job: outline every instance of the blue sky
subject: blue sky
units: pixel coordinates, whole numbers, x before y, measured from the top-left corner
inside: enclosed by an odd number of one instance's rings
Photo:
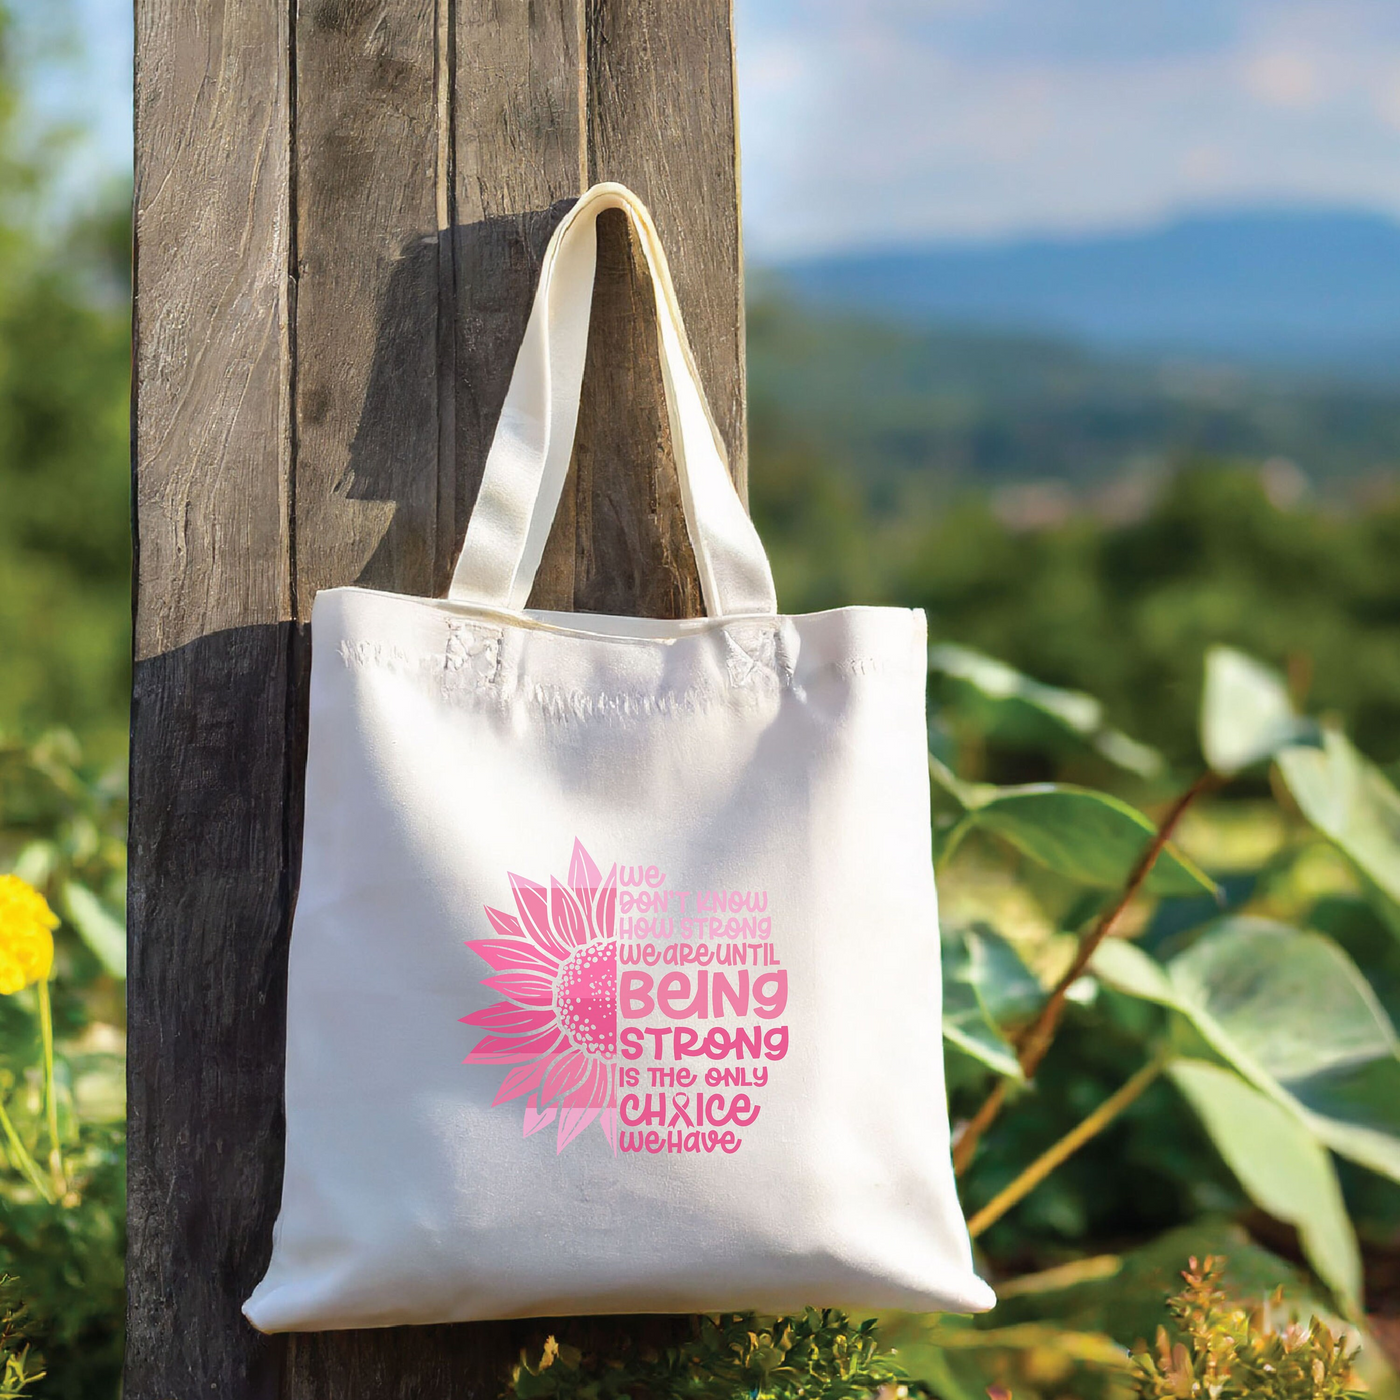
[[[8,0],[7,6],[18,21],[15,36],[22,70],[33,76],[28,97],[44,126],[68,128],[69,140],[62,169],[61,198],[81,203],[92,186],[130,177],[132,103],[131,99],[132,17],[130,0]]]
[[[738,0],[747,241],[751,252],[771,254],[944,237],[997,237],[1030,231],[1083,231],[1154,223],[1183,209],[1280,202],[1357,205],[1400,212],[1400,5],[1393,0]]]
[[[737,0],[746,238],[759,257],[939,238],[1000,238],[1027,232],[1099,230],[1155,223],[1185,209],[1282,202],[1358,206],[1400,212],[1400,4],[1393,0]],[[49,110],[73,117],[89,130],[78,182],[129,167],[129,0],[15,0],[33,31],[40,18],[69,15],[82,35],[82,53],[55,68],[40,94]]]

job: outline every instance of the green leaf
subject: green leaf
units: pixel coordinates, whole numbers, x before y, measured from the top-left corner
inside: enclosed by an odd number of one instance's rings
[[[958,777],[946,763],[930,751],[928,761],[931,778],[965,810],[970,810],[995,797],[1000,790],[995,784],[969,782]]]
[[[1079,883],[1101,889],[1121,889],[1157,829],[1145,815],[1118,798],[1088,789],[1052,783],[967,792],[973,804],[947,844],[950,851],[963,831],[978,828],[992,832],[1035,861]],[[1216,886],[1195,864],[1169,843],[1148,877],[1145,888],[1156,895],[1216,893]]]
[[[1035,748],[1068,740],[1079,748],[1088,747],[1118,766],[1148,778],[1161,771],[1162,757],[1154,750],[1107,726],[1102,703],[1086,693],[1057,688],[1031,679],[1002,662],[971,649],[951,644],[938,644],[929,649],[929,670],[947,677],[963,688],[964,706],[981,732],[1008,742]]]
[[[124,924],[105,907],[95,894],[77,882],[69,881],[63,886],[63,907],[69,920],[109,974],[124,981],[126,975],[127,953],[127,936]]]
[[[1124,939],[1109,937],[1095,951],[1090,967],[1093,973],[1109,985],[1129,995],[1179,1010],[1183,1010],[1166,969],[1140,948]]]
[[[1400,1182],[1400,1058],[1395,1031],[1370,986],[1345,951],[1327,937],[1259,919],[1235,918],[1222,921],[1163,969],[1139,950],[1118,942],[1106,943],[1094,958],[1093,970],[1103,981],[1121,991],[1174,1008],[1186,1019],[1214,1053],[1275,1101],[1294,1112],[1322,1144]]]
[[[1230,775],[1270,757],[1288,745],[1317,741],[1317,724],[1296,715],[1283,680],[1276,672],[1245,654],[1229,647],[1217,646],[1207,651],[1201,715],[1201,744],[1208,766],[1217,773]]]
[[[1327,730],[1320,748],[1289,747],[1278,755],[1278,766],[1290,791],[1306,818],[1334,842],[1389,899],[1400,904],[1400,792],[1337,731]]]
[[[1003,1025],[1020,1020],[1035,1010],[1043,996],[1043,990],[1008,942],[984,926],[945,931],[943,939],[943,1033],[946,1040],[1001,1075],[1021,1082],[1024,1078],[1014,1051],[1000,1030]]]
[[[1296,1226],[1304,1252],[1317,1273],[1352,1311],[1357,1307],[1361,1288],[1361,1256],[1331,1159],[1298,1117],[1227,1069],[1194,1060],[1177,1060],[1168,1067],[1169,1075],[1200,1118],[1225,1161],[1253,1201],[1272,1216]]]
[[[1207,1014],[1228,1036],[1232,1045],[1280,1082],[1396,1053],[1396,1035],[1363,974],[1332,939],[1259,918],[1239,917],[1223,921],[1169,963],[1170,978],[1182,1002]]]

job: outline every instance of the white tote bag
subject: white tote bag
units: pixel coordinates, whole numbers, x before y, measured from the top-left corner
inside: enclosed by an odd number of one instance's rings
[[[285,1184],[270,1266],[244,1311],[265,1332],[558,1314],[840,1308],[976,1311],[994,1302],[974,1268],[951,1172],[940,1031],[940,963],[925,752],[925,618],[918,611],[860,606],[800,617],[779,617],[767,557],[732,485],[687,345],[658,236],[640,201],[619,185],[597,185],[555,230],[449,598],[435,601],[345,586],[316,598],[303,868],[289,956]],[[661,358],[684,507],[709,615],[680,622],[525,610],[568,464],[582,380],[600,211],[620,207],[638,230],[656,292]]]

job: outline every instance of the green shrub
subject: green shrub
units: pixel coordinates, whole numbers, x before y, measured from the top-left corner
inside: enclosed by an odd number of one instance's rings
[[[1316,1316],[1306,1325],[1293,1320],[1281,1326],[1276,1315],[1283,1301],[1278,1297],[1252,1310],[1230,1304],[1219,1284],[1221,1262],[1209,1257],[1201,1265],[1193,1257],[1184,1275],[1186,1287],[1167,1302],[1173,1325],[1159,1327],[1154,1352],[1141,1347],[1134,1357],[1141,1400],[1180,1400],[1198,1396],[1205,1400],[1340,1400],[1360,1394],[1352,1371],[1357,1353]]]
[[[550,1397],[569,1400],[733,1400],[863,1400],[885,1387],[909,1393],[901,1368],[878,1346],[873,1319],[856,1325],[840,1312],[808,1308],[801,1316],[763,1319],[748,1313],[695,1318],[690,1341],[659,1350],[627,1346],[616,1355],[598,1356],[549,1338],[537,1358],[525,1355],[513,1371],[507,1394],[526,1400]],[[913,1394],[928,1393],[915,1382]]]

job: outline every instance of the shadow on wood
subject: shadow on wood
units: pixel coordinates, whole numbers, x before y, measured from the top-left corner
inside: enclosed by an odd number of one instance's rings
[[[440,342],[453,392],[438,395],[441,437],[456,468],[439,487],[440,530],[429,537],[417,512],[400,508],[405,442],[423,429],[409,419],[423,400],[405,375],[422,343],[421,314],[441,284],[445,237],[429,235],[411,241],[393,265],[376,318],[378,330],[362,408],[345,465],[332,489],[346,501],[386,506],[377,545],[352,580],[362,586],[412,592],[414,581],[430,579],[433,594],[446,594],[529,311],[529,299],[501,291],[535,283],[545,243],[573,201],[563,201],[549,209],[457,227],[449,237],[456,312]],[[609,210],[600,218],[598,264],[583,400],[571,466],[530,606],[575,611],[667,617],[694,616],[704,611],[693,554],[685,525],[659,366],[655,310],[637,245],[621,211]],[[302,411],[314,418],[315,402]]]

